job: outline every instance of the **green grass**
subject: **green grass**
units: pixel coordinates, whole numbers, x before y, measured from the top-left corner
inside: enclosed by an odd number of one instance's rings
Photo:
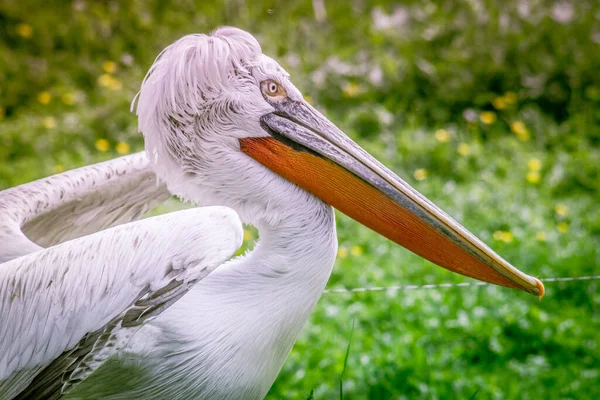
[[[344,376],[346,369],[350,352],[352,340],[352,336],[354,331],[355,326],[355,322],[353,319],[352,324],[352,326],[349,337],[343,365],[339,380],[339,392],[340,400],[344,399],[343,388],[344,380]]]
[[[600,394],[598,386],[600,350],[596,339],[600,321],[598,310],[600,298],[597,281],[547,283],[544,300],[511,290],[493,286],[347,294],[324,294],[307,328],[302,334],[271,393],[273,399],[298,396],[314,388],[314,398],[333,398],[336,394],[335,383],[343,368],[348,333],[354,319],[357,323],[344,376],[345,398],[469,398],[476,390],[478,398],[593,398]],[[482,152],[469,157],[482,159],[477,162],[452,154],[452,163],[460,171],[462,163],[476,163],[464,171],[465,176],[450,183],[442,174],[431,174],[425,181],[415,182],[407,168],[395,168],[417,189],[448,211],[520,269],[540,277],[596,275],[600,261],[598,231],[600,221],[596,195],[577,192],[561,196],[553,195],[551,185],[553,171],[577,161],[567,154],[556,155],[563,164],[546,165],[540,184],[531,184],[526,181],[528,159],[540,156],[534,148],[517,143],[515,139],[504,139],[473,146]],[[339,259],[329,284],[329,288],[460,282],[468,280],[441,269],[400,248],[342,215],[339,219],[338,232],[342,249],[360,245],[363,254]],[[434,154],[440,145],[432,138],[418,133],[402,132],[416,146],[426,143],[430,148],[424,155]],[[492,238],[497,231],[512,232],[510,243]],[[563,218],[555,210],[557,204],[565,204],[569,211]],[[568,232],[558,232],[557,227],[562,222],[569,223]],[[544,241],[535,238],[541,231],[546,235]]]
[[[578,1],[569,23],[557,23],[552,16],[554,2],[531,2],[529,15],[521,16],[516,2],[449,2],[411,1],[404,3],[408,19],[402,29],[377,30],[376,13],[393,14],[395,5],[388,1],[326,2],[327,22],[315,22],[311,1],[225,2],[178,1],[171,6],[159,1],[54,3],[42,8],[35,2],[0,2],[0,189],[73,168],[118,156],[117,143],[128,143],[132,152],[144,148],[128,106],[156,54],[174,39],[191,32],[207,32],[225,23],[249,30],[259,38],[265,52],[279,59],[299,88],[345,132],[521,270],[540,277],[600,275],[600,84],[598,80],[597,21],[600,2]],[[342,377],[344,399],[474,398],[479,399],[583,399],[600,397],[600,311],[599,281],[547,282],[544,300],[512,290],[491,286],[323,295],[267,398],[331,399],[339,397]],[[338,224],[340,251],[328,288],[456,283],[469,280],[432,265],[340,214]],[[166,212],[182,207],[174,201],[154,212]],[[108,151],[100,151],[102,139],[108,140]],[[379,70],[381,81],[369,74]]]

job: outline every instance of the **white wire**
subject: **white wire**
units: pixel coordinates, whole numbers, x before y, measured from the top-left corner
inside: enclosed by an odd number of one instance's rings
[[[490,284],[483,282],[464,282],[462,283],[427,284],[421,285],[403,285],[379,287],[368,287],[346,288],[327,289],[323,293],[331,293],[335,294],[348,293],[373,292],[407,290],[444,288],[459,287],[484,286]],[[567,277],[539,278],[543,282],[555,282],[578,281],[600,280],[600,275],[593,276]]]

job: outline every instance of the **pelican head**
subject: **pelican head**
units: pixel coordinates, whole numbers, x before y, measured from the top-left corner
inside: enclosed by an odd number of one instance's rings
[[[210,35],[189,35],[172,44],[159,55],[142,84],[137,106],[140,131],[144,134],[147,150],[157,173],[168,185],[171,192],[202,205],[226,205],[236,210],[244,222],[260,226],[278,223],[286,216],[281,209],[301,206],[294,203],[297,192],[305,191],[400,245],[442,267],[463,275],[542,296],[544,289],[540,281],[517,270],[467,230],[370,155],[309,104],[291,81],[288,73],[271,58],[263,54],[260,45],[252,35],[237,28],[219,28]]]

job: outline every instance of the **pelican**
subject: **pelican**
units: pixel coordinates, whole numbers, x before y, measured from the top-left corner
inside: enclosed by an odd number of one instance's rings
[[[544,289],[540,281],[516,269],[444,212],[377,161],[304,100],[286,72],[276,61],[263,54],[257,39],[239,28],[223,27],[208,35],[187,35],[166,48],[154,61],[133,104],[147,151],[0,191],[0,399],[96,398],[123,399],[261,399],[267,394],[304,324],[323,291],[332,270],[337,250],[334,207],[389,239],[440,266],[465,276],[542,296]],[[132,222],[173,194],[201,207]],[[261,237],[252,251],[230,259],[242,242],[242,222],[256,227]]]

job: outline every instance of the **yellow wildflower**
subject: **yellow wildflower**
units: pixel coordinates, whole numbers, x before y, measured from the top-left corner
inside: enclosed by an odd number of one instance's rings
[[[506,108],[506,100],[503,98],[505,97],[496,97],[492,102],[493,105],[496,109],[501,110]]]
[[[342,259],[347,257],[348,255],[348,251],[345,247],[341,247],[338,249],[337,256]]]
[[[342,89],[343,93],[343,96],[347,98],[351,98],[357,96],[360,92],[361,91],[359,85],[355,83],[351,82],[347,82],[343,87]]]
[[[96,149],[101,152],[107,152],[110,148],[110,144],[108,140],[104,139],[98,139],[97,141],[96,139],[95,145]]]
[[[498,241],[502,241],[506,243],[508,243],[512,242],[513,238],[513,236],[511,232],[507,231],[497,231],[493,233],[493,238]]]
[[[439,141],[443,143],[445,143],[449,141],[450,139],[450,134],[447,130],[443,129],[438,129],[435,133],[435,138]]]
[[[308,95],[304,95],[304,99],[307,103],[312,105],[313,104],[313,100],[312,97]]]
[[[364,252],[362,247],[360,246],[352,246],[351,250],[351,254],[354,256],[361,256],[363,253]]]
[[[75,95],[72,93],[66,93],[61,96],[61,98],[62,102],[67,105],[73,105],[75,102]]]
[[[466,143],[460,143],[458,146],[457,150],[460,155],[462,156],[466,156],[470,154],[470,146]]]
[[[113,78],[113,79],[108,87],[113,90],[117,91],[122,89],[122,85],[121,81],[115,78]]]
[[[564,204],[560,203],[555,206],[555,211],[558,215],[563,217],[567,215],[569,211],[567,206]]]
[[[525,142],[530,140],[530,135],[528,131],[525,132],[521,134],[517,134],[518,139],[521,141]]]
[[[110,89],[115,90],[119,90],[122,88],[122,84],[120,81],[109,74],[104,74],[99,77],[98,82],[100,86],[109,88]]]
[[[32,36],[33,30],[31,26],[27,24],[23,23],[22,23],[18,25],[17,24],[16,30],[17,34],[23,38],[29,38]]]
[[[102,64],[102,68],[104,71],[105,72],[109,74],[113,74],[115,73],[117,69],[117,65],[115,62],[111,61],[106,61]]]
[[[111,75],[107,74],[102,74],[98,79],[98,83],[100,86],[107,87],[112,79],[113,79]]]
[[[55,175],[56,174],[64,172],[64,166],[62,164],[58,164],[54,166],[53,165],[52,171]]]
[[[540,181],[541,177],[539,171],[529,171],[526,176],[526,179],[529,183],[534,184],[538,183]]]
[[[546,236],[545,232],[541,231],[536,233],[536,239],[539,241],[546,241]]]
[[[503,98],[507,105],[508,104],[515,104],[517,100],[517,97],[515,93],[509,91],[504,94]]]
[[[248,241],[253,240],[253,234],[252,232],[248,230],[244,230],[244,241]]]
[[[45,92],[40,92],[38,95],[38,101],[42,104],[46,105],[50,103],[52,99],[52,96],[50,92],[44,91]]]
[[[540,160],[536,158],[533,158],[528,161],[528,168],[532,171],[537,171],[541,170],[542,164]]]
[[[495,113],[491,111],[485,111],[481,112],[480,117],[481,122],[487,125],[491,125],[495,122],[497,118]]]
[[[562,222],[557,225],[557,230],[562,233],[566,233],[569,229],[569,227],[568,223],[564,222]]]
[[[50,117],[45,117],[42,122],[43,126],[48,129],[52,129],[56,127],[56,121],[54,117],[48,116]]]
[[[525,125],[522,121],[514,121],[510,123],[510,127],[513,132],[517,134],[522,133],[527,131],[527,129]]]
[[[122,155],[129,154],[130,152],[130,145],[127,143],[123,142],[119,142],[116,146],[116,149],[117,153]]]
[[[530,138],[530,134],[527,128],[523,122],[519,121],[515,121],[510,123],[510,127],[512,132],[516,134],[519,140],[524,141],[528,141]]]
[[[421,181],[427,178],[428,172],[426,169],[419,169],[415,170],[413,175],[416,180]]]

